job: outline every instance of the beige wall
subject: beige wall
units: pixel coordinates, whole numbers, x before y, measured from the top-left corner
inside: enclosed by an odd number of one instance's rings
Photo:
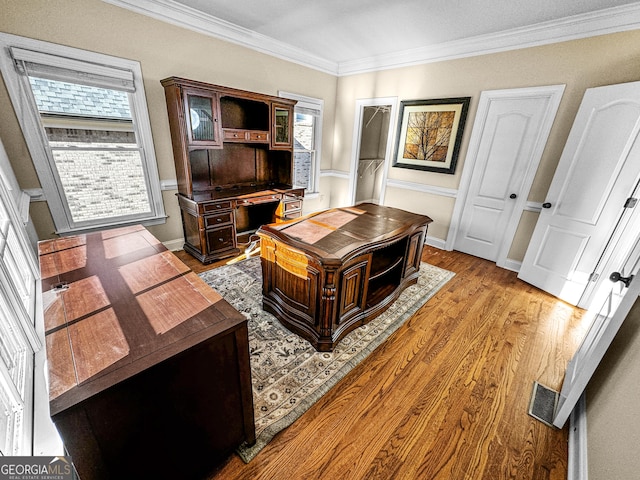
[[[455,176],[390,167],[387,177],[437,187],[458,188],[480,93],[485,90],[557,84],[566,84],[565,93],[529,198],[539,202],[544,200],[565,140],[585,89],[596,86],[638,80],[640,76],[640,30],[508,52],[337,78],[332,76],[140,15],[96,0],[41,1],[37,0],[10,0],[4,2],[0,23],[1,31],[141,61],[160,176],[164,180],[175,179],[164,96],[159,80],[173,75],[270,94],[281,90],[324,99],[325,105],[322,169],[349,172],[351,158],[355,105],[357,98],[396,97],[400,100],[471,96],[472,100]],[[4,86],[0,83],[0,135],[22,188],[36,188],[39,183]],[[385,197],[385,204],[410,209],[434,218],[429,235],[443,241],[447,237],[455,199],[389,187]],[[320,182],[321,196],[305,201],[305,212],[348,203],[349,181],[338,177],[323,177]],[[152,227],[153,233],[166,243],[182,236],[175,192],[164,192],[164,200],[169,219],[165,225]],[[521,260],[538,216],[525,211],[509,255],[512,260]],[[46,203],[32,203],[31,213],[40,238],[50,237],[54,230]],[[407,196],[418,198],[419,202],[410,202]]]
[[[503,89],[560,84],[566,84],[565,92],[528,200],[540,202],[544,200],[571,125],[585,90],[591,87],[640,80],[640,30],[514,51],[350,76],[339,78],[335,124],[337,133],[334,142],[333,169],[345,171],[349,169],[355,103],[357,99],[394,96],[400,101],[405,100],[469,96],[472,98],[455,176],[397,168],[390,168],[388,178],[453,189],[458,188],[480,95],[483,90]],[[431,195],[422,199],[414,209],[433,218],[435,223],[430,227],[430,235],[445,240],[451,221],[452,199]],[[525,212],[510,255],[512,260],[521,260],[537,217]],[[408,204],[399,192],[387,192],[385,204],[400,207]]]
[[[196,80],[274,95],[280,90],[323,99],[325,103],[326,120],[323,126],[324,136],[323,151],[328,153],[321,162],[321,168],[330,168],[336,81],[335,77],[238,46],[167,24],[97,0],[66,0],[62,1],[20,0],[6,0],[1,3],[0,31],[139,61],[142,69],[160,178],[165,181],[175,179],[175,175],[164,94],[160,80],[170,76],[181,76]],[[0,135],[22,188],[38,188],[39,183],[3,82],[0,86]],[[159,239],[166,242],[182,238],[181,220],[174,191],[164,193],[165,208],[169,217],[166,224],[149,228]],[[46,203],[32,203],[31,214],[40,238],[49,238],[55,231]],[[321,199],[305,202],[305,208],[316,209],[321,205]]]
[[[624,322],[593,377],[587,389],[588,475],[589,480],[635,479],[639,477],[640,463],[640,300],[638,300]]]

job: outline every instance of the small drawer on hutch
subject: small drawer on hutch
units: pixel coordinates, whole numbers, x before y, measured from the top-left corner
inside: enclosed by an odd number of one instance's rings
[[[234,248],[235,233],[234,228],[231,224],[230,226],[217,229],[207,230],[206,234],[209,252],[213,252],[227,249]]]
[[[255,142],[268,142],[269,140],[269,135],[267,131],[249,131],[249,140]]]
[[[226,213],[221,213],[217,215],[209,215],[204,217],[205,228],[209,228],[230,223],[233,221],[233,217],[232,212],[224,212]]]
[[[216,211],[231,210],[232,206],[231,201],[222,201],[224,202],[206,203],[201,204],[204,213],[207,213]]]
[[[233,129],[225,128],[223,131],[225,141],[246,141],[246,130],[240,129]]]

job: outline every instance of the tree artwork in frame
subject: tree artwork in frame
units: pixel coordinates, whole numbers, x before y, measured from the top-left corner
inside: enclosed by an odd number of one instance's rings
[[[450,174],[454,174],[470,99],[470,97],[458,98],[402,101],[401,105],[395,155],[393,163],[394,167],[406,168]]]

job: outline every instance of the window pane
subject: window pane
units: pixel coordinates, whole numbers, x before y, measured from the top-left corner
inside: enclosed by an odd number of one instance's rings
[[[74,115],[89,118],[107,118],[132,120],[127,93],[121,91],[32,77],[29,78],[38,109],[41,113]]]
[[[74,222],[88,221],[151,212],[145,181],[140,152],[136,150],[81,150],[82,145],[78,144],[78,149],[52,149],[53,156]],[[60,144],[56,142],[50,142],[53,148]],[[108,147],[118,147],[116,143]]]
[[[294,174],[293,183],[297,186],[304,187],[308,190],[312,190],[312,173],[314,170],[313,160],[314,152],[310,151],[294,151]]]
[[[74,223],[91,222],[148,214],[152,211],[143,163],[142,151],[137,144],[128,94],[120,91],[52,80],[30,77],[30,82],[43,125],[48,139],[53,161],[70,214]]]
[[[313,115],[296,113],[295,115],[294,132],[294,137],[296,141],[295,148],[302,148],[308,150],[314,150],[314,121],[315,117]]]
[[[309,114],[303,114],[296,111],[294,125],[294,185],[304,187],[309,191],[314,191],[315,153],[315,128],[316,116]]]

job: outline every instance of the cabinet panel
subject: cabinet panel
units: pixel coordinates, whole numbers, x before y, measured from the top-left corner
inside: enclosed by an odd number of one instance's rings
[[[336,319],[336,324],[347,322],[351,317],[360,313],[364,310],[365,305],[366,293],[367,270],[369,264],[370,256],[366,256],[351,266],[343,270],[341,277],[339,290],[340,294],[339,305],[339,313]]]
[[[418,232],[410,237],[407,248],[404,278],[418,272],[420,266],[421,256],[424,238],[422,232]]]
[[[219,120],[219,98],[218,93],[188,88],[183,89],[188,142],[190,146],[222,146],[222,138]]]

